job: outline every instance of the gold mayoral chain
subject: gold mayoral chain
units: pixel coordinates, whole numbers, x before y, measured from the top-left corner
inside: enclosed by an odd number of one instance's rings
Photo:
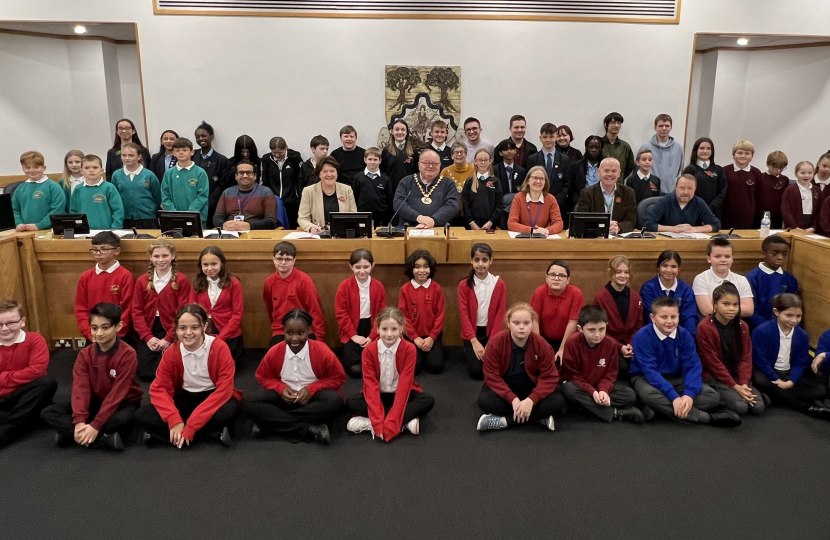
[[[432,200],[431,195],[435,190],[440,183],[444,178],[443,176],[439,176],[439,177],[432,185],[428,192],[425,191],[423,186],[417,174],[414,174],[414,179],[422,194],[421,202],[426,205],[432,204]]]

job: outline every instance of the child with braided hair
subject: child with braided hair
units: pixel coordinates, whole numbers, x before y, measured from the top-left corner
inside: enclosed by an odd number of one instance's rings
[[[192,300],[193,291],[188,276],[177,271],[176,248],[169,240],[161,239],[152,242],[148,248],[150,263],[147,273],[136,279],[132,308],[133,326],[140,340],[136,348],[138,360],[138,375],[141,380],[149,381],[153,379],[163,352],[175,339],[174,317],[178,310]]]

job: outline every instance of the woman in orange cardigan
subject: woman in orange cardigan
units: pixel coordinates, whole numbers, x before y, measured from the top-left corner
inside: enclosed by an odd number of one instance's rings
[[[374,261],[371,251],[367,249],[357,249],[351,253],[349,264],[354,276],[346,279],[337,288],[334,305],[340,333],[340,340],[343,346],[343,366],[347,373],[354,377],[360,377],[362,372],[361,363],[362,354],[366,346],[378,336],[371,322],[387,304],[385,288],[381,282],[371,277]]]
[[[538,166],[530,168],[518,194],[514,197],[508,220],[508,230],[514,232],[539,234],[544,236],[560,233],[563,229],[564,225],[556,198],[549,193],[550,183],[544,167]]]
[[[135,421],[143,430],[143,440],[145,444],[152,439],[169,442],[178,448],[192,443],[197,434],[206,433],[226,446],[231,444],[230,431],[242,392],[234,388],[235,365],[228,346],[221,340],[207,334],[208,317],[204,309],[197,304],[187,304],[175,314],[174,323],[178,343],[166,349],[159,365],[155,379],[150,387],[151,404],[143,406],[135,413]]]

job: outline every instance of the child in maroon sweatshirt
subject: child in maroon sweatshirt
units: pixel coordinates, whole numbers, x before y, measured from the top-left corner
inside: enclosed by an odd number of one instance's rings
[[[40,334],[22,331],[26,322],[21,305],[13,300],[0,300],[0,410],[3,414],[0,418],[0,447],[6,446],[24,434],[37,420],[39,414],[46,405],[50,404],[57,388],[57,382],[51,377],[47,376],[47,369],[49,362],[49,353],[45,340]]]
[[[750,164],[754,156],[754,145],[748,141],[739,141],[733,147],[732,151],[734,164],[725,166],[724,170],[727,180],[727,189],[722,211],[723,229],[752,229],[756,211],[756,192],[761,182],[761,171]]]
[[[74,364],[71,402],[57,403],[45,408],[41,415],[43,421],[57,432],[55,442],[60,446],[73,442],[86,447],[105,447],[120,451],[124,448],[123,437],[129,433],[135,412],[139,407],[143,392],[135,378],[138,363],[135,350],[120,339],[118,335],[123,326],[121,309],[117,304],[99,303],[91,309],[88,322],[94,342],[80,352]]]
[[[639,424],[643,423],[644,417],[640,410],[633,406],[636,400],[636,393],[627,383],[617,381],[620,353],[629,359],[633,353],[631,344],[623,345],[605,334],[608,320],[605,310],[595,305],[586,305],[579,310],[578,331],[566,341],[562,369],[562,392],[567,399],[582,407],[599,418],[609,423],[615,420],[628,421]]]

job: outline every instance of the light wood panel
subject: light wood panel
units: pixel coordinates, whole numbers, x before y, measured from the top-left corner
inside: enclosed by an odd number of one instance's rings
[[[790,257],[790,270],[799,282],[799,288],[805,305],[803,326],[807,330],[811,340],[811,345],[815,346],[818,339],[822,333],[830,327],[830,273],[830,269],[827,264],[830,259],[830,240],[816,240],[799,236],[794,239],[793,246]]]
[[[17,237],[15,231],[7,231],[0,234],[0,299],[13,299],[25,306],[26,301],[18,254]]]

